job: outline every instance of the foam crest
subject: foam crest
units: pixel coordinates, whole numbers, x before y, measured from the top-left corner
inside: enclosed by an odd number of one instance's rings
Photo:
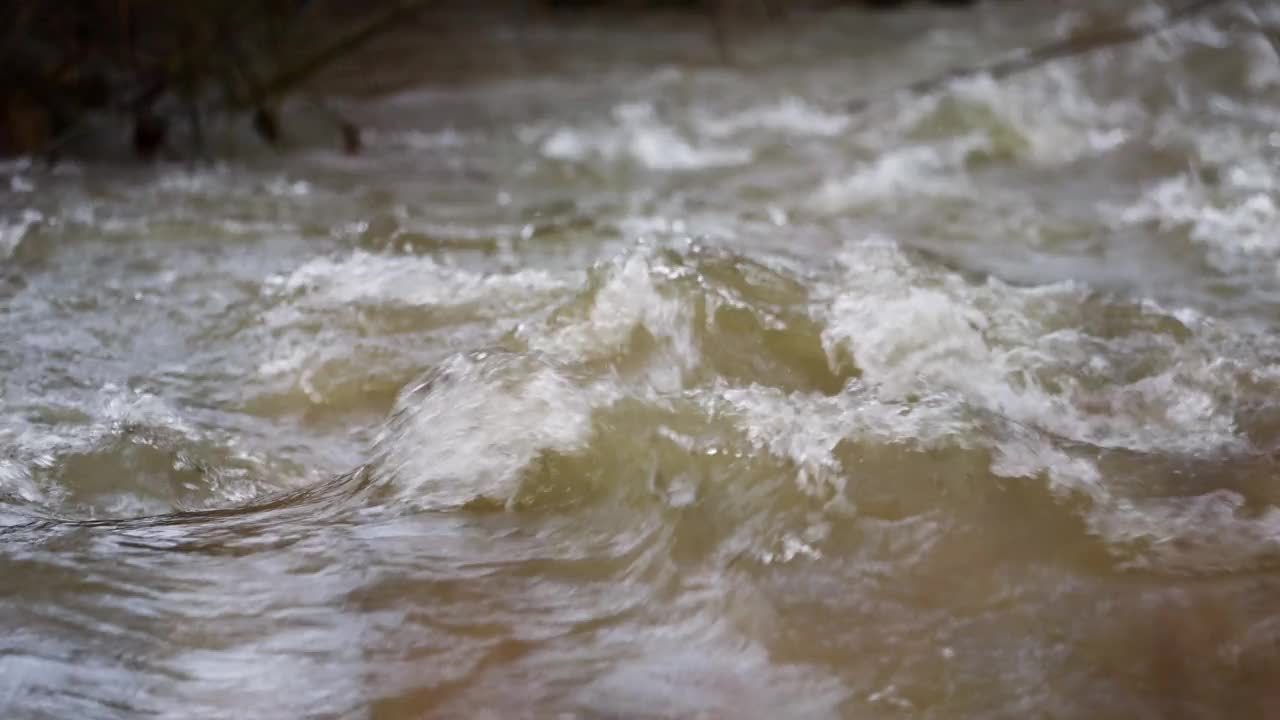
[[[441,130],[430,132],[419,130],[411,130],[399,133],[388,133],[382,135],[371,133],[371,142],[395,148],[401,148],[413,151],[435,151],[460,148],[466,145],[467,139],[463,133],[453,128],[446,128]]]
[[[394,486],[398,498],[419,509],[438,510],[456,508],[481,499],[504,504],[513,502],[520,485],[521,472],[546,451],[568,453],[585,448],[591,436],[591,418],[598,398],[559,368],[533,356],[483,352],[453,356],[402,394],[392,417],[374,445],[372,466],[379,477]]]
[[[16,217],[11,219],[0,219],[0,260],[9,259],[27,236],[31,229],[44,220],[44,215],[37,210],[28,208],[18,213]]]
[[[47,502],[46,494],[38,488],[27,468],[24,464],[15,460],[5,458],[0,460],[0,497],[7,496],[11,498],[16,498],[28,503],[40,503]],[[0,526],[6,524],[0,515]]]
[[[802,491],[820,496],[843,491],[846,471],[835,450],[842,442],[849,441],[881,445],[899,444],[921,450],[944,446],[956,447],[966,445],[965,435],[976,429],[956,399],[943,396],[919,398],[911,402],[887,402],[878,397],[873,389],[854,380],[840,395],[826,396],[810,393],[786,393],[778,389],[757,385],[739,388],[722,387],[702,396],[701,402],[709,416],[728,416],[752,446],[777,458],[793,463],[797,469],[796,483]]]
[[[821,213],[837,213],[870,204],[904,201],[922,196],[946,196],[963,194],[963,185],[954,177],[954,172],[973,148],[984,146],[983,140],[964,138],[946,143],[910,145],[886,150],[855,168],[850,174],[825,180],[808,203],[811,208]]]
[[[749,149],[705,144],[696,144],[685,137],[675,128],[659,119],[651,103],[627,103],[615,107],[612,112],[614,123],[607,125],[582,128],[560,127],[542,136],[538,141],[542,154],[551,159],[576,162],[597,159],[613,162],[625,159],[652,170],[665,171],[684,171],[740,165],[750,161],[752,153]]]
[[[848,274],[833,293],[824,339],[835,363],[842,349],[852,357],[868,390],[900,407],[909,407],[916,396],[932,396],[937,408],[915,419],[914,411],[885,416],[874,403],[823,411],[825,400],[807,403],[805,421],[775,406],[753,414],[774,451],[805,461],[820,456],[828,466],[839,437],[858,437],[870,417],[882,443],[901,437],[919,442],[951,424],[955,435],[990,447],[992,475],[1014,478],[1042,478],[1056,497],[1083,499],[1085,523],[1127,567],[1194,572],[1242,569],[1274,555],[1280,538],[1280,509],[1249,510],[1242,495],[1217,489],[1198,496],[1151,499],[1130,497],[1123,484],[1105,476],[1096,459],[1098,449],[1115,448],[1168,457],[1238,457],[1253,450],[1236,423],[1235,410],[1248,394],[1233,367],[1256,367],[1260,350],[1247,342],[1223,345],[1223,330],[1213,320],[1182,314],[1180,321],[1151,302],[1132,307],[1117,301],[1106,333],[1094,334],[1081,306],[1098,300],[1069,285],[1017,289],[995,281],[972,285],[949,273],[910,261],[892,242],[879,238],[852,246],[840,259]],[[794,420],[800,446],[788,446],[787,420],[771,428],[770,416]],[[966,412],[976,412],[987,420],[965,429]]]
[[[382,255],[358,250],[344,258],[321,257],[310,261],[287,275],[278,275],[268,279],[267,286],[285,294],[304,294],[309,302],[328,304],[363,304],[394,303],[411,306],[458,306],[474,304],[511,311],[526,308],[543,300],[549,295],[569,287],[574,279],[538,270],[523,270],[508,274],[480,274],[441,264],[429,257]]]
[[[837,212],[870,204],[913,202],[921,197],[969,197],[973,187],[966,177],[969,168],[977,159],[1016,160],[1038,165],[1058,166],[1114,150],[1147,126],[1148,114],[1136,100],[1104,100],[1091,94],[1077,65],[1050,65],[1026,75],[998,80],[982,75],[954,82],[938,93],[900,98],[890,113],[872,120],[876,127],[858,128],[857,136],[872,155],[847,174],[826,179],[809,202],[818,212]]]
[[[697,353],[692,325],[692,309],[686,298],[681,298],[672,290],[663,287],[666,282],[684,275],[684,270],[664,263],[653,253],[642,249],[624,254],[598,268],[592,289],[560,309],[547,325],[525,326],[521,331],[532,349],[565,362],[582,361],[618,354],[626,349],[640,328],[663,343],[673,360],[655,369],[654,383],[668,389],[680,388],[680,370],[696,365]]]
[[[753,130],[765,130],[800,136],[832,137],[845,132],[852,122],[848,114],[828,112],[793,95],[773,104],[757,106],[725,116],[719,116],[708,113],[699,115],[695,123],[700,132],[712,138],[726,138],[741,132]]]
[[[955,391],[972,404],[1003,417],[1077,442],[1147,451],[1203,453],[1239,450],[1244,444],[1222,399],[1239,394],[1233,378],[1217,372],[1217,354],[1206,340],[1181,342],[1143,319],[1142,307],[1120,307],[1131,318],[1132,332],[1113,337],[1066,329],[1063,324],[1081,320],[1080,306],[1091,300],[1088,292],[1069,284],[1017,289],[993,279],[976,286],[951,273],[914,265],[892,242],[881,238],[854,245],[840,257],[847,273],[834,289],[826,309],[824,341],[834,363],[840,349],[848,351],[868,384],[890,399],[941,391]]]
[[[951,89],[952,97],[959,101],[986,109],[1001,124],[982,128],[989,135],[1003,127],[1011,128],[1027,145],[1027,159],[1037,163],[1057,165],[1111,150],[1127,140],[1139,129],[1147,116],[1140,104],[1132,100],[1103,100],[1093,96],[1082,81],[1079,69],[1068,65],[1049,65],[1032,74],[997,81],[989,76],[980,76],[957,83]]]
[[[1280,212],[1275,199],[1276,175],[1274,169],[1245,164],[1234,167],[1227,175],[1236,192],[1214,192],[1184,174],[1171,177],[1148,188],[1134,205],[1113,210],[1113,216],[1122,225],[1152,225],[1163,231],[1182,231],[1205,249],[1207,260],[1220,270],[1227,272],[1244,269],[1258,258],[1273,259],[1280,257]]]
[[[172,405],[154,394],[107,384],[91,406],[84,407],[88,417],[51,424],[23,421],[0,431],[0,437],[9,448],[9,458],[0,463],[0,494],[7,493],[55,512],[90,517],[126,517],[215,505],[233,505],[245,502],[263,492],[258,478],[269,473],[261,458],[239,449],[233,435],[205,430]],[[114,485],[115,475],[129,476],[136,486]],[[68,472],[78,479],[73,483],[65,479]],[[52,406],[43,413],[59,414]]]
[[[1102,505],[1112,498],[1105,486],[1102,475],[1096,463],[1091,459],[1073,456],[1055,446],[1050,439],[1036,433],[1016,429],[1011,433],[1006,433],[1003,438],[995,443],[990,470],[996,476],[1008,478],[1027,478],[1043,476],[1047,479],[1050,492],[1061,498],[1083,495]]]
[[[1259,512],[1247,508],[1244,496],[1230,490],[1215,490],[1198,496],[1148,499],[1111,498],[1109,503],[1097,507],[1086,519],[1090,530],[1118,547],[1123,557],[1122,566],[1133,569],[1193,573],[1232,572],[1254,568],[1262,561],[1280,558],[1280,508],[1270,506]]]

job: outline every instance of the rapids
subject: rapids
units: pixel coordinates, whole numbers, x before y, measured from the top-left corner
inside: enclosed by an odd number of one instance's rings
[[[1267,717],[1280,710],[1280,475],[1280,57],[1264,37],[1231,28],[1244,2],[1142,41],[1000,79],[966,78],[925,96],[891,92],[949,68],[1090,26],[1150,17],[1157,5],[986,3],[972,10],[802,16],[735,47],[735,67],[672,60],[707,43],[703,28],[596,20],[530,33],[525,42],[557,49],[554,68],[503,62],[467,83],[424,82],[346,104],[370,131],[363,155],[348,158],[316,141],[304,106],[291,109],[307,140],[276,154],[229,130],[217,164],[11,161],[0,167],[0,710],[2,718],[1088,718]],[[476,30],[482,47],[509,47],[501,30]],[[1260,21],[1280,25],[1276,7],[1255,2]],[[844,112],[851,97],[877,97],[864,111]]]

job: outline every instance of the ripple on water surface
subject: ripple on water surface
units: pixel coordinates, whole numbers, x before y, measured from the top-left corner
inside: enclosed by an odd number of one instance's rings
[[[756,73],[689,67],[515,79],[450,90],[412,91],[360,107],[373,131],[363,157],[299,151],[267,158],[250,152],[219,168],[0,165],[0,577],[0,715],[19,717],[699,717],[1084,717],[1259,716],[1274,698],[1279,511],[1274,452],[1280,442],[1280,275],[1276,271],[1278,59],[1257,42],[1225,42],[1224,18],[1209,17],[1141,42],[1000,80],[976,77],[922,96],[889,95],[857,115],[837,109],[856,77],[869,88],[904,86],[957,56],[1045,39],[1116,11],[1100,5],[1052,17],[999,6],[961,14],[797,18],[791,30],[813,41]],[[742,54],[781,52],[765,38]],[[609,38],[652,50],[617,27]]]

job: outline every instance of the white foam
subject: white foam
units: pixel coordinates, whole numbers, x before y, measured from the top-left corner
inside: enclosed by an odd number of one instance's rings
[[[196,435],[196,431],[173,406],[152,393],[122,388],[113,384],[107,384],[101,389],[92,406],[82,409],[89,412],[91,420],[87,423],[64,423],[53,427],[43,426],[25,426],[11,436],[11,445],[29,462],[39,465],[53,463],[57,455],[89,451],[105,440],[133,427],[153,428],[189,437]]]
[[[964,417],[962,405],[954,399],[941,396],[922,398],[909,403],[882,401],[873,389],[855,381],[834,397],[808,393],[786,393],[778,389],[756,385],[740,388],[721,387],[699,397],[708,415],[730,417],[751,445],[777,458],[789,461],[797,467],[796,484],[802,492],[819,497],[826,497],[844,490],[846,471],[836,454],[837,445],[847,440],[879,444],[903,444],[920,449],[944,445],[953,447],[965,444],[966,433],[976,430]]]
[[[31,503],[42,503],[46,501],[46,497],[33,480],[26,467],[21,463],[14,460],[0,458],[0,492],[16,497]],[[11,438],[5,437],[6,442]]]
[[[1239,40],[1239,46],[1246,54],[1248,64],[1245,81],[1250,90],[1256,92],[1264,92],[1270,89],[1280,87],[1280,57],[1277,53],[1277,47],[1271,39],[1258,33],[1252,33]]]
[[[600,267],[597,290],[586,299],[589,304],[579,312],[566,313],[562,321],[553,320],[548,327],[522,327],[522,333],[532,349],[565,362],[582,361],[616,353],[626,347],[636,329],[642,327],[654,337],[665,341],[671,362],[654,364],[651,379],[657,387],[673,391],[681,387],[681,369],[692,367],[698,362],[692,326],[692,307],[678,297],[669,295],[660,288],[662,280],[680,274],[681,270],[664,265],[643,248],[625,254]]]
[[[1051,165],[1062,164],[1111,150],[1124,142],[1142,127],[1147,114],[1136,100],[1101,101],[1093,97],[1082,82],[1078,67],[1051,64],[1031,74],[998,80],[981,75],[957,83],[950,89],[954,96],[964,102],[980,105],[990,110],[999,120],[1015,130],[1029,144],[1029,161]]]
[[[1240,450],[1245,444],[1218,398],[1238,393],[1233,380],[1216,369],[1217,355],[1209,340],[1181,345],[1165,335],[1138,332],[1114,339],[1060,332],[1053,323],[1055,312],[1070,313],[1083,301],[1083,290],[1068,283],[1034,288],[1013,288],[995,280],[972,286],[953,274],[916,268],[892,242],[879,238],[849,247],[839,258],[846,269],[844,279],[831,289],[831,303],[819,311],[825,316],[824,342],[832,356],[842,347],[851,354],[866,381],[889,399],[943,391],[957,392],[969,402],[999,415],[1079,442],[1145,451],[1204,453]],[[1131,358],[1136,352],[1152,368],[1138,378],[1119,379],[1105,367],[1107,357]],[[1040,377],[1053,376],[1057,389],[1046,387]],[[1102,371],[1098,370],[1097,352],[1103,355]]]
[[[315,189],[307,180],[293,179],[285,176],[265,177],[246,176],[242,171],[231,166],[220,164],[197,169],[185,168],[169,168],[161,172],[153,182],[143,188],[143,192],[150,194],[170,194],[190,196],[211,196],[218,197],[235,196],[293,198],[304,198],[314,194]]]
[[[0,260],[9,258],[18,247],[31,229],[44,220],[44,215],[39,211],[29,208],[23,210],[16,218],[5,220],[0,220]]]
[[[591,436],[591,418],[597,398],[557,368],[532,357],[481,353],[455,356],[444,362],[423,382],[403,393],[392,418],[374,446],[374,466],[379,476],[394,485],[404,501],[416,507],[433,510],[454,508],[480,498],[502,503],[515,500],[522,471],[544,451],[572,452],[585,446]]]
[[[1008,478],[1028,478],[1043,475],[1047,476],[1050,491],[1060,497],[1069,497],[1077,494],[1087,496],[1099,503],[1104,503],[1109,496],[1096,463],[1089,459],[1071,456],[1055,446],[1046,438],[1022,431],[996,444],[990,470],[995,475]]]
[[[1185,174],[1173,176],[1148,188],[1135,203],[1127,207],[1110,209],[1113,220],[1121,225],[1151,224],[1163,231],[1181,230],[1206,249],[1206,259],[1222,271],[1240,270],[1260,258],[1271,260],[1280,258],[1280,211],[1275,200],[1277,177],[1274,170],[1254,165],[1239,165],[1228,173],[1227,180],[1237,191],[1214,194]]]
[[[620,231],[627,237],[633,240],[641,240],[656,236],[669,235],[687,235],[689,231],[688,222],[682,218],[674,218],[658,215],[631,215],[624,218],[618,223]]]
[[[867,127],[859,127],[856,135],[874,155],[846,175],[827,178],[809,203],[818,212],[839,212],[871,203],[910,203],[922,196],[968,197],[973,189],[966,176],[971,157],[987,152],[1016,152],[1021,162],[1055,167],[1116,149],[1145,128],[1149,117],[1139,102],[1131,99],[1103,100],[1091,95],[1076,64],[1050,64],[1032,73],[998,80],[984,74],[954,82],[938,92],[900,98],[884,116],[875,111]],[[930,123],[951,104],[960,104],[962,113],[969,116],[968,126],[950,127],[941,139],[921,139],[920,130],[931,136]]]
[[[575,700],[593,716],[697,718],[738,718],[744,720],[764,720],[782,717],[804,719],[839,717],[838,709],[850,694],[841,682],[814,667],[780,664],[759,644],[723,632],[719,637],[705,631],[691,637],[679,635],[680,629],[664,628],[663,632],[628,639],[626,656],[616,661],[584,687],[574,693]]]
[[[712,138],[725,138],[747,130],[770,130],[798,136],[832,137],[841,134],[849,128],[851,120],[847,113],[833,113],[822,109],[799,98],[792,96],[773,104],[758,106],[724,116],[703,113],[696,118],[696,125],[700,132]]]
[[[41,472],[55,469],[67,456],[96,452],[141,428],[140,442],[164,441],[158,438],[169,437],[194,442],[209,439],[206,434],[194,426],[173,406],[152,393],[106,384],[91,403],[78,409],[88,415],[87,421],[61,423],[54,425],[36,424],[17,419],[11,420],[10,427],[0,431],[0,437],[9,451],[10,459],[0,461],[0,491],[12,493],[25,500],[47,506],[56,506],[69,492],[68,488],[49,485],[40,479]],[[111,500],[116,505],[94,507],[91,511],[120,516],[162,511],[164,507],[137,496],[121,497]],[[225,484],[212,489],[220,494],[224,492],[229,503],[257,493],[256,485],[247,492],[243,484]]]
[[[272,380],[289,379],[314,402],[323,403],[325,394],[317,385],[316,374],[335,358],[349,359],[359,346],[360,318],[351,307],[387,308],[392,307],[456,312],[454,321],[490,323],[537,311],[581,283],[582,272],[554,273],[530,269],[509,273],[475,273],[440,263],[429,257],[380,254],[357,250],[347,255],[312,259],[291,272],[274,275],[266,279],[263,287],[273,304],[261,314],[263,325],[271,331],[259,353],[257,375]],[[324,319],[320,328],[311,327],[318,315]]]
[[[685,138],[674,128],[659,119],[652,105],[648,103],[627,103],[613,108],[613,124],[583,128],[560,127],[540,138],[539,143],[541,153],[551,159],[580,162],[591,159],[614,161],[628,159],[652,170],[681,171],[739,165],[751,161],[752,153],[749,149],[714,145],[696,145]],[[536,137],[538,133],[528,133],[527,140]]]
[[[912,145],[886,150],[870,161],[864,163],[845,176],[827,179],[810,199],[809,206],[818,212],[839,213],[871,203],[910,202],[921,196],[946,196],[964,194],[966,186],[958,180],[956,172],[969,152],[983,143],[980,139],[964,138],[955,141],[933,145]]]
[[[443,265],[428,257],[375,254],[358,250],[345,258],[324,257],[311,260],[287,275],[278,275],[268,279],[267,285],[287,294],[303,293],[310,302],[333,304],[370,303],[396,303],[415,306],[460,306],[473,304],[514,310],[544,301],[547,295],[566,288],[576,279],[576,275],[557,275],[538,270],[523,270],[508,274],[479,274]]]
[[[283,177],[275,177],[262,184],[263,189],[270,195],[284,197],[304,197],[311,194],[313,190],[311,184],[303,180],[293,180]]]
[[[1232,572],[1255,567],[1259,558],[1275,557],[1280,551],[1280,509],[1272,506],[1253,516],[1245,511],[1245,500],[1240,494],[1226,490],[1215,490],[1198,496],[1131,500],[1115,497],[1088,515],[1087,520],[1091,531],[1117,545],[1126,556],[1122,567],[1152,570],[1194,573]]]
[[[386,135],[385,139],[381,136],[371,133],[370,140],[375,141],[381,141],[393,147],[401,147],[417,151],[459,148],[466,144],[466,138],[462,133],[452,128],[447,128],[442,130],[429,132],[417,130],[412,130],[401,133]]]
[[[186,169],[172,169],[162,172],[152,184],[150,189],[169,193],[195,195],[220,194],[225,192],[232,174],[225,165],[196,170]]]
[[[1079,443],[1171,456],[1230,457],[1249,451],[1250,443],[1236,428],[1233,409],[1246,391],[1229,371],[1217,323],[1184,315],[1189,339],[1136,328],[1117,336],[1091,337],[1087,328],[1056,329],[1055,315],[1062,312],[1073,325],[1081,291],[1066,285],[1021,290],[995,282],[972,286],[950,274],[913,265],[892,242],[879,238],[853,245],[840,258],[848,273],[833,291],[825,336],[829,351],[845,350],[854,357],[868,390],[889,403],[905,404],[913,395],[930,393],[939,406],[922,417],[929,421],[894,427],[874,405],[859,405],[861,415],[822,410],[827,400],[806,401],[804,419],[773,407],[759,413],[768,446],[796,459],[827,458],[841,432],[854,437],[864,431],[852,418],[874,418],[878,429],[917,440],[950,425],[956,436],[991,445],[993,475],[1045,479],[1056,496],[1086,498],[1085,522],[1127,566],[1193,571],[1249,567],[1259,558],[1274,554],[1280,541],[1280,509],[1251,516],[1242,512],[1244,498],[1224,491],[1198,497],[1155,500],[1132,499],[1107,481],[1093,458],[1065,449]],[[974,408],[996,419],[987,427],[965,429],[963,408]],[[792,418],[796,439],[790,440],[786,426],[770,427],[768,417]],[[1167,314],[1151,302],[1131,311]]]

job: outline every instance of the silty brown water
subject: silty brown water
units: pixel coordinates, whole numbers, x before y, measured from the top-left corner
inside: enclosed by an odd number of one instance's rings
[[[1158,6],[1096,4],[1052,9],[993,3],[968,12],[805,16],[734,46],[736,67],[656,60],[702,51],[704,28],[601,20],[525,33],[525,42],[558,49],[554,68],[525,68],[502,55],[483,80],[425,84],[348,104],[371,131],[361,157],[305,147],[274,155],[242,136],[216,166],[10,163],[3,167],[0,285],[0,714],[7,718],[476,718],[1071,718],[1264,717],[1277,711],[1280,387],[1280,60],[1264,37],[1231,30],[1247,8],[1231,7],[1151,38],[1000,80],[970,78],[923,97],[887,91],[1004,49],[1047,42],[1079,27],[1149,17]],[[879,97],[865,112],[844,113],[846,98]],[[476,41],[505,49],[501,28]]]

